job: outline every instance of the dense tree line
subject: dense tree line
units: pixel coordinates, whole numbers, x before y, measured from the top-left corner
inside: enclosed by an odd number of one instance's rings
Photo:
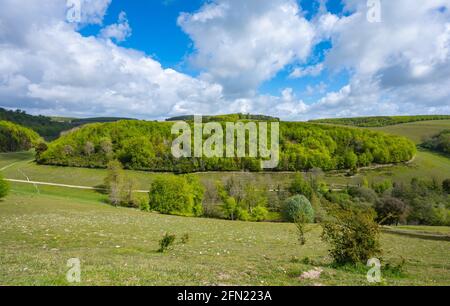
[[[401,124],[406,123],[423,121],[440,120],[446,120],[450,119],[450,115],[421,115],[417,116],[388,116],[370,117],[348,118],[341,118],[327,119],[313,120],[309,122],[343,125],[362,127],[380,127]]]
[[[54,140],[60,136],[61,132],[66,131],[85,124],[100,122],[114,122],[127,118],[118,118],[106,117],[78,119],[72,118],[61,118],[42,116],[43,115],[36,116],[28,114],[24,111],[18,110],[13,111],[0,108],[0,120],[8,121],[30,128],[47,140]]]
[[[450,155],[450,130],[444,130],[437,135],[425,141],[422,145],[422,147],[435,151],[436,151]]]
[[[49,144],[48,148],[37,156],[38,162],[44,164],[86,167],[105,167],[110,160],[117,159],[128,169],[186,173],[204,171],[261,171],[260,158],[187,158],[175,159],[171,153],[172,140],[177,136],[171,134],[172,122],[118,121],[114,123],[90,124],[70,132]],[[320,168],[326,171],[338,169],[353,169],[374,164],[398,163],[410,160],[416,152],[415,144],[405,138],[364,130],[326,126],[304,123],[280,122],[280,162],[275,171],[296,171]]]
[[[32,130],[18,125],[7,121],[0,121],[0,152],[7,152],[28,151],[34,146],[38,144],[40,140],[40,136]]]
[[[6,110],[0,107],[0,120],[9,121],[29,128],[33,130],[43,137],[47,139],[53,139],[57,138],[62,131],[67,130],[74,126],[69,122],[58,122],[49,117],[43,116],[34,116],[20,110],[12,111]]]

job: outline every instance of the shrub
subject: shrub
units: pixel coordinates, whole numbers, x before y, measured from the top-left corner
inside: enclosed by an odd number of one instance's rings
[[[348,190],[349,195],[350,195],[356,200],[359,202],[375,203],[377,201],[378,197],[377,193],[373,190],[369,188],[365,187],[350,187]]]
[[[139,202],[139,209],[142,211],[148,212],[150,211],[150,207],[149,202],[145,199],[141,199]]]
[[[10,189],[8,182],[6,181],[0,176],[0,199],[1,199],[7,196],[7,195],[9,191],[9,187]]]
[[[286,221],[295,222],[300,216],[304,216],[301,218],[305,218],[305,222],[310,223],[314,222],[314,217],[315,213],[310,202],[306,197],[301,195],[297,195],[286,200],[284,204],[283,211],[283,215]]]
[[[312,197],[313,191],[309,183],[304,180],[303,175],[299,173],[299,174],[296,175],[289,188],[289,192],[293,195],[302,195],[309,199],[313,198]]]
[[[176,235],[173,235],[166,233],[163,238],[159,241],[159,245],[160,247],[158,250],[159,253],[163,253],[167,250],[174,244],[176,237]]]
[[[375,205],[375,209],[377,213],[377,220],[380,224],[389,225],[394,224],[398,225],[400,223],[405,223],[409,211],[409,207],[404,202],[399,199],[391,197],[384,197],[377,201]]]
[[[254,221],[258,221],[258,222],[267,220],[268,214],[269,213],[266,207],[262,206],[258,206],[252,209],[251,218]]]
[[[389,180],[385,180],[382,182],[378,183],[374,183],[373,186],[373,190],[375,190],[378,194],[382,194],[389,190],[389,189],[393,188],[393,185],[391,181]]]
[[[187,233],[183,235],[181,239],[181,243],[183,244],[187,244],[189,242],[190,238],[190,237],[189,233]]]
[[[322,239],[331,245],[329,253],[337,265],[362,263],[365,264],[367,260],[381,253],[379,240],[380,232],[379,226],[375,221],[375,212],[372,210],[363,210],[353,207],[344,208],[338,205],[329,209],[328,213],[329,217],[326,221],[321,224],[323,230]]]
[[[444,191],[448,194],[450,194],[450,179],[447,179],[443,181],[442,187]]]
[[[302,211],[295,221],[295,223],[297,230],[300,246],[301,244],[302,246],[306,244],[306,239],[305,235],[307,231],[308,218]]]
[[[171,214],[191,216],[200,216],[202,212],[203,188],[195,178],[182,176],[168,175],[164,175],[155,179],[151,186],[149,195],[150,199],[149,203],[150,209],[165,214]]]

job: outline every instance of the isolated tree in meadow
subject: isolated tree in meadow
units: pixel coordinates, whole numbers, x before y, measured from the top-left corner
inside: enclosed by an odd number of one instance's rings
[[[124,187],[125,181],[123,167],[121,163],[117,160],[113,160],[108,163],[108,173],[105,179],[105,185],[108,191],[109,199],[111,204],[115,206],[119,206],[122,202],[124,191]]]

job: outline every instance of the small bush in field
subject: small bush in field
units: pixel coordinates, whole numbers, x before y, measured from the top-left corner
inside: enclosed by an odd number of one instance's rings
[[[159,253],[163,253],[169,249],[174,243],[176,239],[176,235],[173,235],[166,233],[162,239],[159,242],[160,247],[158,251]]]
[[[341,265],[366,263],[368,259],[375,257],[381,253],[379,240],[380,232],[379,226],[375,221],[376,213],[372,210],[363,210],[353,207],[342,207],[338,206],[329,209],[328,215],[328,219],[321,224],[323,229],[322,239],[331,245],[329,252],[330,256],[334,259],[335,263]]]
[[[303,212],[301,212],[295,221],[295,224],[297,228],[298,238],[299,236],[299,242],[302,246],[306,244],[306,233],[308,232],[307,225],[311,219]]]
[[[443,181],[442,186],[442,187],[445,193],[446,192],[448,194],[450,194],[450,179],[447,179]]]
[[[140,199],[139,202],[139,209],[142,211],[149,212],[150,210],[150,206],[149,202],[145,199]]]
[[[254,222],[255,221],[259,222],[267,220],[269,212],[268,211],[266,207],[262,206],[258,206],[252,209],[251,218]]]
[[[188,233],[184,234],[181,238],[181,242],[182,244],[186,244],[188,243],[190,239],[190,235]]]

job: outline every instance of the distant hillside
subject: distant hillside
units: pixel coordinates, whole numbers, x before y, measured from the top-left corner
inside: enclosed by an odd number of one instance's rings
[[[0,120],[12,122],[31,129],[38,133],[41,136],[48,140],[53,140],[60,136],[61,132],[72,129],[79,126],[90,123],[96,123],[113,122],[125,119],[131,120],[127,118],[115,118],[111,117],[87,118],[83,119],[59,117],[36,116],[28,114],[24,111],[20,110],[12,111],[0,108]]]
[[[263,115],[245,114],[237,113],[239,114],[218,115],[214,116],[203,116],[202,118],[203,122],[208,122],[215,121],[224,122],[226,121],[231,122],[235,122],[240,120],[244,120],[267,121],[280,121],[279,118]],[[165,120],[167,121],[194,121],[194,115],[188,115],[184,116],[173,117]]]
[[[312,120],[309,122],[315,123],[319,123],[332,124],[352,126],[361,127],[379,127],[388,126],[406,123],[423,121],[440,120],[445,120],[450,119],[450,115],[421,115],[417,116],[391,116],[369,117],[343,118],[326,119]]]
[[[37,133],[32,130],[16,124],[6,121],[0,121],[0,152],[9,152],[28,151],[40,141],[40,137]]]

